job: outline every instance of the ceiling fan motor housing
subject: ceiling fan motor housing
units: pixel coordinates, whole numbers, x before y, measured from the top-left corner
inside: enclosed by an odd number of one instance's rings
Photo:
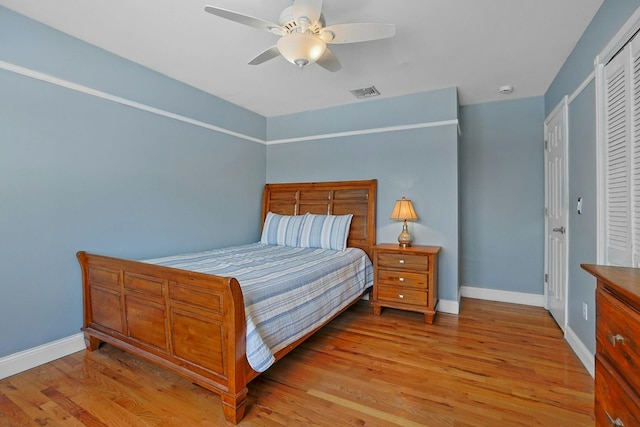
[[[310,25],[305,25],[297,21],[294,16],[293,11],[293,6],[289,6],[282,11],[279,18],[279,23],[288,33],[299,32],[309,32],[316,35],[319,35],[321,29],[325,26],[325,22],[324,17],[322,14],[316,24]]]

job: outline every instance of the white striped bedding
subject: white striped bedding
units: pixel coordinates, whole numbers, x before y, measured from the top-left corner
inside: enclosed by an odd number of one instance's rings
[[[280,246],[256,243],[241,246],[147,260],[143,262],[222,276],[236,277],[243,291],[247,328],[246,351],[249,364],[256,372],[264,372],[275,360],[273,354],[320,326],[362,294],[366,288],[372,286],[373,278],[372,264],[364,251],[355,248],[339,251],[324,249]]]

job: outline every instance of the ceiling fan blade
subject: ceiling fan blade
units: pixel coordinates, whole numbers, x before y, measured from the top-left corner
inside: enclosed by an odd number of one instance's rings
[[[293,15],[296,21],[300,22],[300,18],[304,17],[308,18],[310,26],[316,24],[320,18],[322,10],[323,0],[294,0],[293,7]]]
[[[323,55],[320,59],[316,61],[317,64],[331,72],[335,72],[341,69],[342,67],[339,61],[335,55],[328,47]]]
[[[249,62],[249,65],[257,65],[263,63],[280,55],[277,45],[267,49],[259,54]]]
[[[396,30],[395,24],[369,23],[352,23],[350,24],[341,24],[333,25],[323,28],[320,33],[320,37],[327,43],[334,44],[355,43],[394,37]],[[330,37],[332,33],[333,38]]]
[[[279,35],[283,35],[284,31],[281,26],[264,20],[213,6],[208,5],[203,9],[207,12],[220,17],[245,25]]]

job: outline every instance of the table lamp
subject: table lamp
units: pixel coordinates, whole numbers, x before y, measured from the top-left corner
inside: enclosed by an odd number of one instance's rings
[[[413,207],[412,202],[403,196],[401,200],[397,200],[390,218],[393,220],[404,221],[402,231],[398,237],[399,246],[405,248],[411,246],[412,239],[407,227],[407,221],[414,221],[418,219],[418,217]]]

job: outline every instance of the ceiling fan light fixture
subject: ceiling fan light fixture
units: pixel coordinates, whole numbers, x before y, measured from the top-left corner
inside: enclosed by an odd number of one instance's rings
[[[326,50],[326,43],[317,36],[312,34],[299,32],[295,32],[286,35],[280,38],[277,43],[278,49],[282,56],[290,62],[300,67],[313,63],[322,57]]]
[[[326,45],[331,44],[342,44],[366,42],[393,37],[395,33],[395,25],[379,23],[350,23],[325,26],[325,20],[322,12],[323,0],[292,0],[292,5],[282,10],[278,24],[226,9],[208,5],[203,8],[206,12],[231,21],[281,36],[276,45],[265,50],[249,61],[249,65],[257,65],[282,55],[287,61],[301,68],[315,62],[321,67],[331,72],[336,72],[342,68],[338,58]]]

